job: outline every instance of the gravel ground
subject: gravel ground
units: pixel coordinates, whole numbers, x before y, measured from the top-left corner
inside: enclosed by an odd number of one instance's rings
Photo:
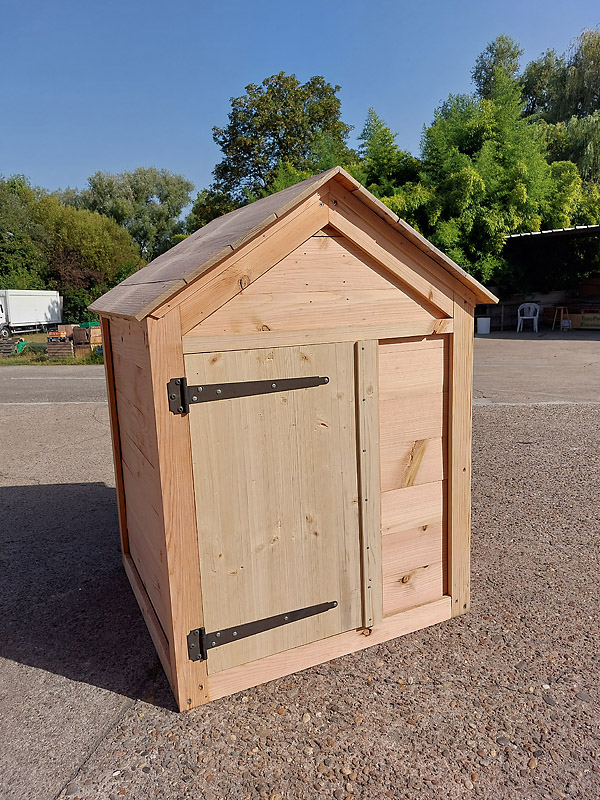
[[[599,529],[600,405],[583,404],[597,373],[579,342],[572,345],[587,368],[586,380],[558,387],[574,405],[493,405],[508,400],[529,401],[529,372],[514,372],[522,349],[488,340],[478,345],[490,364],[475,377],[481,404],[474,409],[473,552],[472,611],[466,616],[213,703],[179,715],[120,564],[106,404],[90,402],[92,372],[73,374],[74,381],[47,380],[55,372],[36,373],[15,392],[15,380],[0,386],[0,428],[3,432],[0,489],[0,796],[1,800],[107,800],[159,798],[166,800],[245,800],[480,798],[600,799],[600,626]],[[552,366],[574,361],[566,338],[548,352],[549,368],[538,377],[555,391]],[[17,399],[34,405],[4,405]]]
[[[580,406],[483,407],[475,409],[472,612],[465,617],[259,687],[182,715],[164,709],[172,706],[163,676],[148,684],[146,697],[130,706],[59,797],[117,799],[121,797],[194,799],[373,798],[579,798],[589,800],[600,797],[600,641],[598,485],[600,442],[600,407]]]

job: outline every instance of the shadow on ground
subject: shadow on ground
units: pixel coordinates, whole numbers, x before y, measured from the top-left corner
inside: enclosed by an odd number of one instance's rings
[[[136,699],[143,699],[169,709],[175,709],[168,685],[121,564],[115,490],[101,483],[0,487],[0,639],[0,656]]]

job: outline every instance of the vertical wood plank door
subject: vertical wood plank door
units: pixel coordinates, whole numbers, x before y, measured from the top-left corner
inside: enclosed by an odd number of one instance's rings
[[[190,406],[190,419],[205,631],[212,632],[322,603],[337,601],[337,608],[209,650],[207,662],[209,674],[361,626],[361,543],[358,500],[357,433],[353,342],[189,355],[185,357],[188,385],[243,382],[314,376],[328,377],[327,385],[208,402]]]

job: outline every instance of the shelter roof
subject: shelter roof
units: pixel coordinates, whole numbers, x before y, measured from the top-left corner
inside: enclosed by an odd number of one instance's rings
[[[99,298],[90,306],[91,310],[101,314],[112,314],[141,320],[179,292],[183,288],[265,229],[330,181],[336,180],[355,197],[432,259],[437,265],[470,290],[480,303],[497,302],[497,298],[487,289],[375,197],[341,167],[335,167],[283,190],[235,210],[212,221]]]

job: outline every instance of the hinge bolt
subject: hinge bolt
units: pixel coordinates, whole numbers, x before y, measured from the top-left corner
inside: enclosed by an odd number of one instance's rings
[[[181,379],[176,379],[175,381],[176,385],[180,385],[181,383]]]
[[[177,396],[174,394],[172,394],[169,396],[171,400],[175,400]]]
[[[181,413],[183,412],[183,407],[181,406],[178,407],[178,412]]]
[[[329,378],[327,377],[324,378],[324,382],[326,385],[329,381]]]
[[[193,398],[191,398],[193,402],[195,402],[199,399],[198,398],[195,394],[194,396],[191,397]]]
[[[277,386],[277,384],[276,383],[272,383],[271,386],[271,388],[275,389]]]
[[[232,634],[233,637],[236,637],[237,635],[237,631],[233,631]]]
[[[223,392],[222,391],[221,389],[216,389],[216,394],[219,395]]]

